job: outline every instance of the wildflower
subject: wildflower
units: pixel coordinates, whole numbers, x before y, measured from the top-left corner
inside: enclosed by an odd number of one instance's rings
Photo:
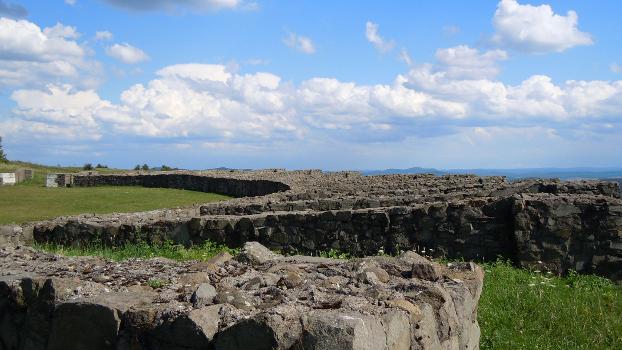
[[[534,287],[535,285],[535,283],[530,283],[529,285],[530,287]]]

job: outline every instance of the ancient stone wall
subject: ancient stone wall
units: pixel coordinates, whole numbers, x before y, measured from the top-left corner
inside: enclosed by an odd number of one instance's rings
[[[160,259],[114,262],[92,257],[60,257],[23,247],[0,247],[0,350],[29,349],[217,349],[250,350],[254,349],[381,350],[438,349],[465,350],[478,348],[480,333],[477,317],[477,307],[483,285],[483,270],[473,263],[441,264],[431,262],[413,252],[404,253],[398,258],[380,257],[350,260],[327,259],[301,256],[286,257],[276,254],[256,243],[248,243],[238,257],[222,254],[206,262],[181,263]],[[157,286],[148,281],[161,281]]]
[[[81,187],[86,186],[135,186],[182,189],[203,192],[223,194],[234,197],[246,197],[261,196],[277,192],[290,190],[289,186],[279,182],[266,180],[251,180],[201,176],[191,174],[175,173],[165,174],[135,175],[78,175],[73,177],[73,185]]]
[[[36,241],[75,244],[95,242],[111,245],[120,245],[127,241],[145,240],[151,242],[170,240],[187,245],[213,240],[237,247],[248,241],[258,241],[272,248],[309,254],[331,249],[347,252],[355,256],[376,254],[380,251],[395,254],[402,250],[425,249],[427,254],[452,258],[493,260],[501,256],[521,266],[543,268],[562,274],[571,269],[585,273],[596,273],[619,280],[622,267],[622,226],[620,189],[617,183],[598,181],[531,180],[508,182],[502,177],[403,175],[365,177],[353,172],[333,173],[270,170],[257,172],[174,173],[127,175],[75,175],[75,186],[122,185],[180,188],[229,194],[240,198],[188,208],[140,213],[69,217],[33,224],[32,235]]]

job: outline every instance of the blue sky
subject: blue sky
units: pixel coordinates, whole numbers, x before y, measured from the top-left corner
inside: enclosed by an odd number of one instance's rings
[[[125,168],[143,162],[193,168],[225,166],[248,168],[281,167],[289,168],[360,169],[420,166],[445,168],[622,167],[622,51],[617,33],[622,32],[617,16],[622,10],[620,1],[528,1],[395,1],[373,2],[350,1],[134,0],[82,0],[18,1],[4,0],[0,2],[0,134],[10,158],[53,164],[104,163]]]

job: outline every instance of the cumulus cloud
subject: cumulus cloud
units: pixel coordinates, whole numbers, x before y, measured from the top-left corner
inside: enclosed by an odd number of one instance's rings
[[[168,11],[187,10],[203,12],[208,11],[216,11],[224,9],[232,9],[249,7],[253,7],[253,3],[247,3],[241,0],[103,0],[108,3],[115,6],[134,11],[150,11],[163,10]]]
[[[104,41],[109,41],[113,39],[113,34],[109,31],[97,31],[95,35],[95,39],[97,40]]]
[[[439,49],[436,52],[436,59],[443,64],[448,75],[453,78],[487,78],[497,76],[499,69],[496,62],[507,59],[508,56],[506,52],[501,50],[493,50],[480,53],[478,50],[465,45],[460,45],[455,47]]]
[[[179,64],[161,68],[154,79],[145,84],[136,84],[121,92],[120,103],[112,103],[101,98],[92,90],[76,89],[66,85],[51,85],[43,89],[21,89],[10,96],[17,104],[14,113],[24,128],[28,123],[58,125],[65,125],[69,128],[83,128],[93,135],[125,135],[176,140],[184,138],[211,145],[242,144],[268,144],[326,139],[352,143],[397,142],[413,137],[438,137],[454,134],[461,128],[470,128],[469,137],[474,142],[493,138],[507,128],[521,128],[525,130],[537,125],[548,130],[581,128],[585,125],[611,125],[589,131],[595,133],[621,129],[622,123],[616,116],[622,114],[622,81],[570,81],[556,83],[548,76],[536,75],[512,85],[495,80],[487,69],[483,75],[478,65],[473,69],[471,59],[502,59],[502,54],[460,49],[465,55],[442,51],[435,64],[413,66],[407,74],[398,75],[392,83],[368,85],[342,81],[332,78],[311,78],[298,84],[284,81],[277,75],[267,72],[240,74],[221,64]]]
[[[565,16],[554,13],[550,5],[545,4],[537,6],[520,4],[515,0],[501,0],[498,5],[493,20],[495,32],[492,38],[493,43],[503,47],[533,53],[560,52],[573,47],[583,45],[591,45],[593,41],[589,33],[581,32],[578,28],[578,14],[574,11],[568,11]]]
[[[315,48],[313,43],[311,39],[307,37],[298,35],[294,33],[290,33],[283,39],[283,43],[290,47],[295,49],[306,54],[311,54],[315,53]]]
[[[534,75],[516,85],[509,85],[499,81],[488,79],[456,78],[446,71],[430,65],[424,65],[413,69],[407,74],[407,86],[437,96],[442,96],[466,107],[466,114],[475,120],[493,120],[497,123],[503,124],[503,120],[531,121],[538,120],[545,122],[560,122],[588,118],[611,117],[622,112],[622,81],[578,81],[570,80],[556,85],[549,76],[541,75]]]
[[[0,0],[0,16],[4,16],[12,18],[22,18],[28,16],[28,11],[22,6],[18,4],[13,3],[9,3],[3,0]]]
[[[15,20],[7,18],[0,18],[0,83],[1,87],[14,86],[21,86],[44,85],[51,82],[78,82],[82,85],[94,85],[97,80],[96,76],[100,69],[98,63],[87,59],[87,53],[84,47],[75,40],[80,36],[75,28],[58,23],[54,26],[42,29],[35,24],[26,20]]]
[[[365,34],[368,41],[373,44],[376,49],[381,52],[387,52],[393,49],[395,45],[394,40],[385,40],[378,32],[378,24],[368,21],[366,24],[366,30]]]
[[[111,46],[106,49],[106,53],[107,55],[127,64],[134,64],[148,60],[149,56],[142,50],[131,45],[127,43],[123,43],[121,44],[115,44]]]

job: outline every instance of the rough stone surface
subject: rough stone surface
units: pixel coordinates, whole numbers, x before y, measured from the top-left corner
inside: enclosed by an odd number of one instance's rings
[[[202,263],[194,261],[176,262],[164,259],[138,259],[116,262],[94,257],[64,257],[38,251],[26,246],[7,246],[0,249],[0,349],[347,349],[472,349],[478,347],[477,305],[483,282],[483,271],[475,264],[440,265],[427,260],[411,251],[397,257],[373,257],[345,260],[273,254],[261,263],[252,263],[241,256]],[[414,262],[432,265],[439,275],[430,280],[410,274]],[[147,284],[152,278],[164,281],[164,286],[154,289]],[[195,301],[212,297],[215,290],[218,294],[209,306]],[[375,277],[360,279],[361,273],[368,273]],[[260,248],[255,242],[246,247]]]

